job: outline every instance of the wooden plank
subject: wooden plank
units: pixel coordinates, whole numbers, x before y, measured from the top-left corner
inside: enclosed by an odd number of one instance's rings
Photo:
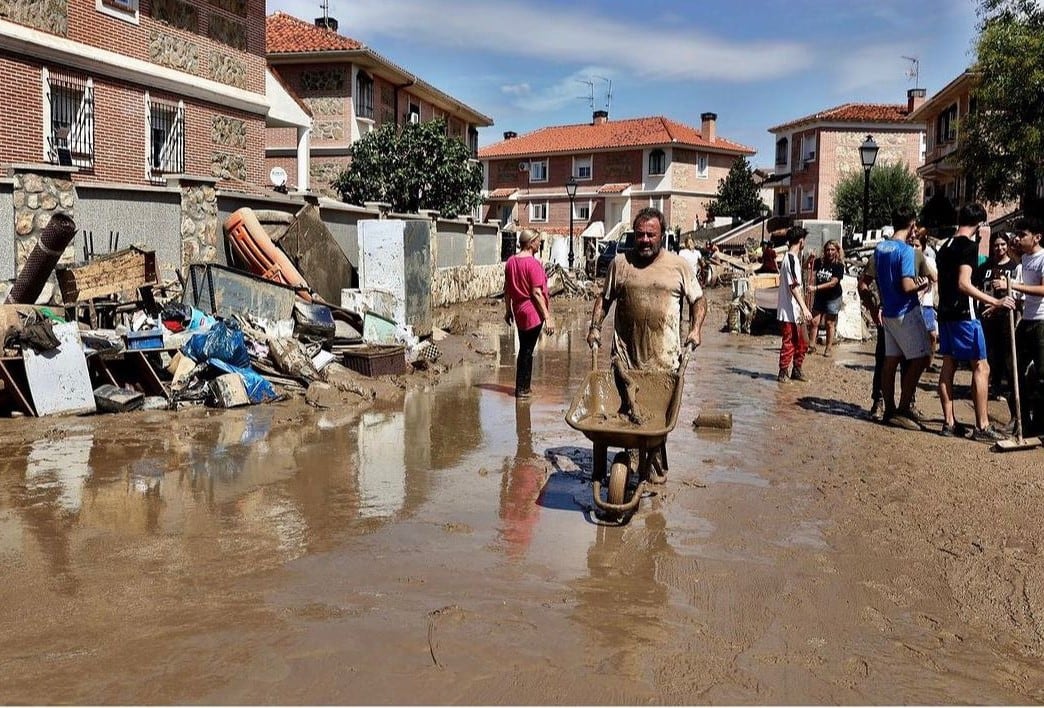
[[[100,258],[86,264],[76,266],[57,268],[56,275],[63,298],[66,302],[81,301],[131,291],[143,286],[157,284],[157,279],[154,252],[132,248]]]

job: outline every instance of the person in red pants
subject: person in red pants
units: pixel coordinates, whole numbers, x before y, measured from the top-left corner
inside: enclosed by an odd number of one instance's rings
[[[803,329],[812,316],[803,294],[802,266],[800,256],[808,231],[801,227],[793,226],[787,232],[788,250],[781,263],[777,307],[777,320],[779,321],[782,339],[779,358],[779,369],[777,381],[783,383],[789,380],[800,381],[808,381],[801,369],[808,346]]]

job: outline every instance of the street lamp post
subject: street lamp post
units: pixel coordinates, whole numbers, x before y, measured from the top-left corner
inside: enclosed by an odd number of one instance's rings
[[[571,175],[566,185],[566,189],[569,200],[569,230],[568,241],[569,245],[568,252],[568,267],[571,272],[574,266],[573,224],[574,214],[574,201],[576,194],[578,185],[574,176]]]
[[[859,147],[860,158],[864,171],[863,217],[863,240],[866,241],[868,237],[869,190],[870,186],[870,172],[875,163],[879,148],[871,135],[867,135],[866,139]]]

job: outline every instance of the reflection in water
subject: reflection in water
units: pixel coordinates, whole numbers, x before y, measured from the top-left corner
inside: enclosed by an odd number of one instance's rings
[[[502,522],[500,532],[507,545],[509,557],[519,557],[525,553],[532,540],[539,514],[539,508],[536,503],[545,480],[545,470],[542,458],[535,456],[532,445],[531,405],[528,400],[517,401],[515,409],[517,445],[515,456],[507,461],[501,484],[499,506],[499,516]]]
[[[605,645],[619,650],[618,656],[629,664],[620,670],[631,670],[648,647],[656,644],[662,636],[662,617],[668,601],[668,589],[656,572],[662,563],[672,561],[676,553],[667,540],[666,521],[662,513],[654,512],[643,517],[636,516],[624,527],[598,526],[595,540],[588,550],[587,561],[589,576],[574,582],[577,600],[574,619],[600,636]]]
[[[93,434],[85,433],[57,439],[42,439],[34,442],[29,452],[25,475],[27,491],[32,495],[52,489],[58,490],[57,503],[68,513],[76,513],[81,508],[84,484],[91,472],[88,461],[93,443]]]
[[[406,470],[404,450],[404,416],[401,412],[367,412],[362,415],[358,425],[357,439],[358,447],[357,479],[359,498],[359,516],[370,518],[393,517],[403,508],[406,496]]]

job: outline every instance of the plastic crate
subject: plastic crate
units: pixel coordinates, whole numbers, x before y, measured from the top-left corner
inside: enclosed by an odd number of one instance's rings
[[[161,329],[154,329],[135,332],[128,332],[125,336],[128,349],[132,350],[163,349],[163,335]]]
[[[346,350],[344,354],[344,365],[348,368],[367,376],[373,377],[383,375],[397,375],[405,373],[407,369],[404,346],[387,346],[366,345]]]

